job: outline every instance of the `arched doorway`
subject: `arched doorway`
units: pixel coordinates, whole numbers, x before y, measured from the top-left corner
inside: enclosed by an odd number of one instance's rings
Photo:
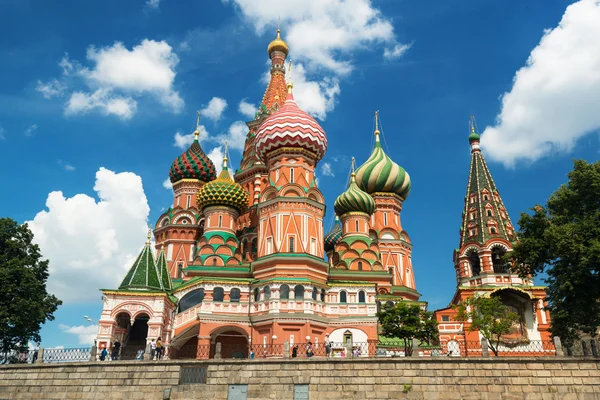
[[[221,343],[221,358],[248,358],[248,339],[246,334],[243,330],[233,327],[224,327],[212,332],[211,335],[211,340],[210,359],[215,357],[217,343]]]
[[[139,314],[133,321],[122,344],[123,348],[121,355],[121,359],[134,359],[136,354],[139,349],[145,349],[148,332],[148,322],[150,318],[147,314]]]

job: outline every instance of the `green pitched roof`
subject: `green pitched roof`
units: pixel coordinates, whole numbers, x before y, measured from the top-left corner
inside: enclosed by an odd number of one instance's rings
[[[468,184],[465,199],[465,204],[462,223],[460,248],[468,242],[476,242],[483,245],[489,240],[493,238],[502,238],[512,242],[516,240],[513,226],[512,235],[510,235],[508,227],[513,225],[512,224],[481,151],[477,147],[472,150]],[[496,223],[496,234],[492,234],[488,228],[491,221]],[[470,226],[477,227],[477,234],[473,236],[469,235]],[[472,210],[475,209],[474,218],[471,218]],[[491,217],[487,212],[488,208],[492,213]],[[501,210],[504,212],[504,218],[502,215]]]
[[[165,251],[162,247],[158,255],[157,261],[156,263],[160,281],[162,285],[164,290],[170,291],[173,287],[169,273],[167,261]]]
[[[164,290],[156,264],[154,259],[149,241],[148,240],[119,287],[120,290],[128,289],[139,290]]]

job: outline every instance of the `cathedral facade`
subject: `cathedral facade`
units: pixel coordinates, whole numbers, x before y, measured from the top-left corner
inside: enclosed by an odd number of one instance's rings
[[[374,150],[367,161],[353,171],[348,188],[335,200],[336,223],[331,231],[324,232],[325,202],[314,173],[328,146],[327,135],[318,122],[295,104],[291,80],[286,81],[285,61],[290,49],[277,32],[277,38],[269,44],[270,80],[254,119],[248,122],[248,132],[239,169],[231,176],[227,156],[220,175],[198,142],[198,129],[193,144],[171,164],[170,174],[174,195],[173,205],[160,216],[141,253],[117,290],[103,290],[104,303],[97,339],[98,347],[109,347],[117,340],[132,352],[158,338],[172,349],[209,348],[220,342],[225,350],[237,346],[244,358],[252,346],[312,342],[316,346],[328,340],[335,343],[378,341],[377,313],[381,306],[403,300],[425,306],[416,287],[411,256],[412,244],[401,222],[402,206],[411,189],[410,175],[384,152],[376,125]],[[490,291],[509,285],[531,286],[531,282],[497,269],[494,256],[509,251],[516,235],[478,149],[478,137],[472,136],[473,158],[461,238],[461,248],[454,253],[458,284],[454,303],[477,292]],[[546,329],[550,318],[540,309],[543,289],[509,290],[503,295],[515,297],[518,307],[529,307],[525,318],[537,318],[537,332]],[[461,323],[446,323],[452,315],[452,308],[437,311],[442,342],[470,340],[469,334]],[[214,355],[197,352],[198,359]]]

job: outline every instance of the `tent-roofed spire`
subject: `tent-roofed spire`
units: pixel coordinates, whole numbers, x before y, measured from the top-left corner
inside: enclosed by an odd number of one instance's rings
[[[169,274],[166,254],[164,250],[164,246],[161,246],[157,259],[156,264],[159,276],[159,279],[162,285],[163,289],[168,291],[172,289],[172,283],[171,278]]]
[[[479,141],[480,137],[476,130],[475,120],[472,116],[469,125],[469,141],[472,149],[469,175],[467,187],[461,232],[460,248],[467,242],[475,242],[482,245],[494,238],[502,238],[511,242],[516,239],[514,229],[487,165],[479,147]]]
[[[119,287],[120,290],[164,290],[150,244],[150,238],[152,233],[152,229],[149,229],[146,243]]]

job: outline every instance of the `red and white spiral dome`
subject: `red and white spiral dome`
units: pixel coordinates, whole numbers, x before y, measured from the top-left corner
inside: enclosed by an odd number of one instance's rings
[[[286,100],[283,106],[264,121],[259,128],[256,137],[256,152],[259,158],[266,163],[270,153],[282,148],[299,148],[307,150],[316,156],[315,163],[322,159],[327,149],[327,138],[325,133],[321,126],[310,115],[303,111],[297,106],[292,93],[288,93]]]

